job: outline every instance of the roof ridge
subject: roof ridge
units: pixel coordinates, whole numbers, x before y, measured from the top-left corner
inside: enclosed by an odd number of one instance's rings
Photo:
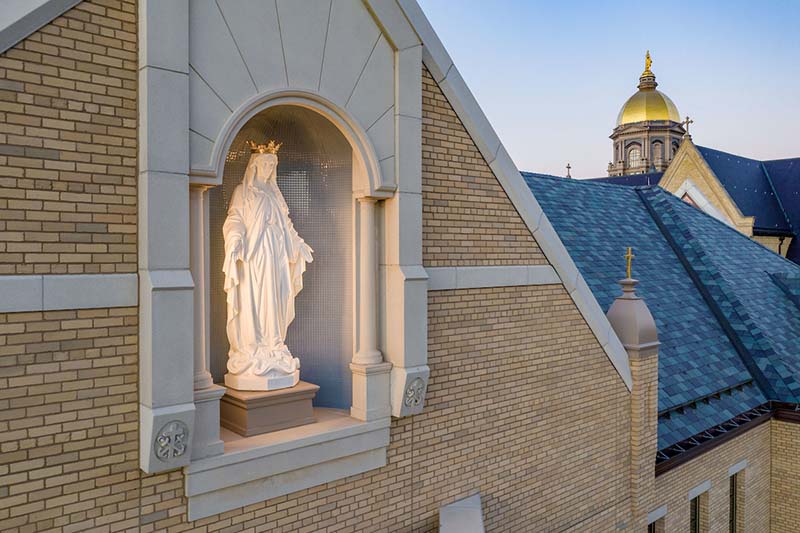
[[[756,163],[760,163],[763,161],[746,156],[744,156],[709,147],[697,145],[694,145],[700,150],[708,150],[722,154],[723,154],[741,159],[744,159]]]
[[[521,171],[522,179],[548,179],[554,181],[559,181],[567,183],[578,183],[582,185],[587,185],[613,188],[619,190],[625,189],[648,188],[657,187],[657,184],[651,185],[640,185],[634,186],[596,181],[592,178],[569,178],[551,175],[534,173],[527,171]]]
[[[758,332],[758,327],[717,267],[700,243],[668,202],[670,194],[666,191],[644,190],[639,189],[637,193],[656,224],[682,264],[708,306],[722,327],[748,371],[767,398],[778,400],[788,397],[797,402],[795,393],[786,380],[794,380],[790,372],[781,372],[782,365],[777,364],[779,359],[769,339]],[[775,377],[774,383],[782,385],[780,396],[767,376],[767,372]],[[733,322],[745,325],[745,329],[735,328]],[[702,268],[695,268],[698,262]],[[674,227],[675,231],[670,231],[670,226]]]

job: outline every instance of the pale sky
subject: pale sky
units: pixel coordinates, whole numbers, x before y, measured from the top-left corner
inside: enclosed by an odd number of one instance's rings
[[[659,88],[673,100],[682,116],[690,115],[695,122],[691,127],[694,143],[758,159],[800,157],[800,1],[683,1],[652,2],[621,0],[578,1],[504,0],[418,0],[467,83],[520,170],[564,175],[567,162],[571,163],[573,177],[604,177],[611,154],[610,136],[620,107],[636,90],[646,50],[650,50]]]

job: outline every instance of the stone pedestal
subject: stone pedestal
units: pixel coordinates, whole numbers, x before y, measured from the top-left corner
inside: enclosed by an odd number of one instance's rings
[[[299,377],[300,373],[299,369],[288,375],[266,376],[236,375],[228,373],[224,376],[225,387],[236,389],[240,391],[273,391],[297,386],[300,381]]]
[[[220,422],[222,426],[243,436],[251,436],[302,425],[315,422],[313,411],[312,402],[320,386],[301,381],[297,385],[291,388],[269,391],[243,391],[228,389],[220,402]]]

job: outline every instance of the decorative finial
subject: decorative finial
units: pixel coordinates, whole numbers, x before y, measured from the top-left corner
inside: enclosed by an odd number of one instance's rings
[[[689,131],[689,125],[693,123],[694,121],[687,115],[684,121],[680,123],[684,128],[685,130],[685,136],[690,136]]]
[[[251,153],[257,153],[264,154],[268,153],[277,155],[278,152],[283,143],[277,143],[273,140],[270,140],[268,144],[257,144],[255,141],[249,140],[245,142],[251,149]]]
[[[568,163],[567,162],[566,168],[567,172],[566,174],[566,178],[571,178],[570,169],[571,171],[571,165]]]
[[[627,252],[624,257],[626,260],[626,278],[631,280],[632,276],[632,261],[635,256],[632,252],[632,247],[627,247]]]
[[[641,90],[651,90],[656,88],[658,84],[656,82],[654,73],[651,71],[652,61],[649,51],[647,49],[645,59],[645,68],[641,75],[639,79],[639,83],[638,88]]]

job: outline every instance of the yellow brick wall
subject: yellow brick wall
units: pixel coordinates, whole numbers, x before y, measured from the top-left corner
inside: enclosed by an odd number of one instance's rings
[[[423,263],[430,267],[451,266],[546,264],[546,260],[510,201],[431,75],[423,68],[422,132],[423,242]]]
[[[549,286],[431,292],[429,296],[429,362],[431,373],[425,413],[393,422],[387,467],[191,523],[186,523],[181,472],[144,477],[141,491],[143,520],[148,524],[142,531],[214,531],[220,529],[262,531],[435,531],[440,506],[481,491],[487,531],[610,531],[629,518],[626,444],[629,437],[627,391],[561,286]],[[564,336],[564,328],[574,329],[575,335]]]
[[[784,237],[782,244],[779,237],[765,236],[756,235],[751,238],[774,252],[779,254],[779,247],[780,249],[780,255],[785,257],[792,240],[792,237]]]
[[[182,471],[146,476],[138,470],[137,409],[137,308],[9,314],[0,316],[0,344],[4,364],[0,381],[0,450],[0,520],[4,531],[94,531],[131,529],[145,531],[210,531],[242,523],[256,531],[337,531],[349,527],[361,531],[430,531],[436,528],[439,506],[480,490],[489,531],[589,530],[606,531],[627,520],[627,391],[561,286],[544,286],[434,292],[429,297],[431,379],[425,413],[393,423],[387,467],[196,522],[187,524]],[[565,328],[576,333],[565,337]]]
[[[137,85],[136,2],[132,0],[98,0],[79,4],[0,56],[0,274],[126,272],[136,271],[136,91]]]
[[[772,532],[777,533],[796,532],[800,526],[800,424],[791,423],[773,420],[771,448],[772,456],[772,484],[771,488],[770,511],[772,519]]]
[[[729,513],[729,484],[728,469],[743,459],[748,461],[748,467],[742,471],[744,478],[744,502],[739,502],[740,510],[744,513],[745,527],[743,531],[747,533],[766,533],[770,531],[797,531],[770,528],[770,474],[774,466],[770,459],[771,420],[706,453],[657,477],[655,481],[656,491],[654,508],[666,504],[669,509],[665,518],[665,529],[667,533],[689,531],[690,505],[687,495],[690,490],[707,480],[711,480],[711,488],[708,494],[707,506],[708,532],[713,533],[727,533]]]
[[[10,532],[119,530],[137,527],[139,507],[137,353],[138,309],[130,308],[7,314],[0,315],[0,480],[0,530]]]

